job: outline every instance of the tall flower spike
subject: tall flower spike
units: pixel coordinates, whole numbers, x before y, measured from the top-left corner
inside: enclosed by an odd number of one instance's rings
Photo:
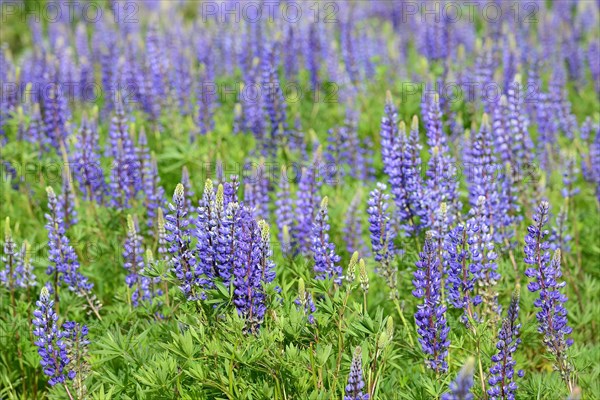
[[[397,112],[390,93],[388,90],[386,97],[385,113],[381,123],[381,142],[384,170],[389,177],[389,181],[401,226],[405,231],[410,232],[415,228],[415,219],[420,198],[414,197],[421,191],[420,180],[417,176],[418,167],[415,163],[421,160],[415,156],[416,146],[418,146],[418,139],[415,143],[414,137],[408,138],[405,123],[401,121],[399,127]],[[411,136],[416,134],[418,138],[418,119],[414,119],[411,128]]]
[[[166,238],[168,244],[168,250],[171,256],[171,264],[175,275],[179,282],[180,288],[188,300],[193,300],[197,299],[196,290],[197,277],[195,273],[196,262],[196,258],[191,248],[191,240],[188,226],[189,222],[187,215],[183,184],[179,183],[176,187],[173,197],[173,202],[169,204],[169,213],[166,217],[165,229],[167,233]]]
[[[324,197],[321,202],[321,205],[314,222],[311,239],[312,243],[312,250],[315,263],[314,270],[316,278],[321,279],[333,278],[335,285],[341,285],[341,280],[342,268],[338,265],[341,259],[335,252],[335,245],[329,241],[329,232],[330,226],[328,222],[329,218],[328,213],[328,198]]]
[[[48,383],[53,386],[59,383],[64,383],[67,377],[74,379],[74,374],[67,374],[67,366],[70,361],[67,353],[67,349],[63,339],[64,334],[57,326],[58,315],[54,312],[54,303],[46,286],[41,289],[40,299],[36,303],[37,309],[33,312],[34,318],[32,322],[34,326],[33,333],[38,339],[33,343],[38,347],[38,353],[41,358],[40,362],[42,366],[44,374],[49,377]]]
[[[23,242],[19,256],[17,259],[17,263],[13,277],[16,287],[25,288],[32,287],[36,285],[36,277],[33,272],[33,268],[30,257],[31,253],[30,245],[27,240],[23,241]]]
[[[514,400],[516,391],[518,387],[515,381],[514,371],[515,363],[513,356],[521,342],[519,337],[521,325],[517,322],[519,311],[520,286],[518,284],[515,290],[514,290],[508,310],[498,334],[498,341],[496,345],[498,352],[491,357],[492,365],[490,369],[490,376],[488,380],[490,387],[487,392],[491,400]],[[523,376],[523,371],[516,372],[519,377]]]
[[[268,283],[272,282],[275,278],[275,265],[271,258],[273,254],[271,247],[270,240],[270,229],[268,224],[263,220],[259,220],[258,225],[261,235],[260,247],[261,255],[260,259],[261,267],[261,279],[264,283]]]
[[[218,277],[218,271],[216,258],[217,254],[217,244],[218,233],[221,228],[224,214],[224,188],[222,184],[219,184],[215,193],[213,181],[207,178],[202,198],[199,203],[195,234],[197,241],[196,247],[199,258],[196,270],[196,274],[203,277],[203,284],[211,286],[213,278]]]
[[[396,253],[393,241],[395,237],[390,225],[390,217],[387,211],[389,197],[385,192],[387,188],[384,184],[378,183],[376,188],[371,192],[367,203],[368,207],[367,212],[369,216],[369,227],[372,249],[376,261],[380,267],[375,271],[383,276],[390,290],[389,296],[393,299],[398,298],[397,279],[397,269],[394,260]]]
[[[447,255],[445,260],[446,264],[445,268],[447,273],[446,286],[446,291],[448,300],[451,305],[456,308],[463,309],[463,314],[460,321],[467,325],[469,318],[477,320],[478,317],[473,308],[481,303],[481,297],[475,294],[475,285],[480,274],[479,265],[473,261],[469,250],[472,231],[466,228],[464,224],[460,224],[451,230],[446,239],[444,246]]]
[[[233,279],[234,295],[233,300],[239,315],[246,319],[246,331],[255,332],[262,322],[266,311],[265,297],[262,278],[263,272],[262,264],[263,256],[261,247],[262,239],[262,233],[249,208],[245,207],[241,210],[240,223],[236,228],[235,239],[237,245],[235,249],[236,253],[234,258]]]
[[[350,254],[356,250],[367,253],[367,249],[362,234],[362,225],[360,208],[361,202],[360,203],[361,194],[359,191],[353,198],[347,210],[343,231],[346,244],[346,249]]]
[[[229,285],[233,273],[235,252],[237,244],[235,234],[240,222],[240,206],[234,202],[230,202],[226,207],[216,240],[216,264],[219,277],[226,286]]]
[[[466,362],[462,368],[454,381],[450,383],[449,387],[450,391],[442,395],[441,400],[473,400],[475,396],[470,392],[474,382],[474,373],[475,359],[471,356]]]
[[[18,260],[18,253],[16,250],[16,245],[12,237],[10,225],[10,218],[6,217],[5,223],[4,248],[4,253],[2,257],[2,261],[4,264],[4,269],[0,271],[0,278],[3,284],[12,292],[15,287],[14,271]]]
[[[534,305],[541,310],[536,315],[538,322],[538,330],[543,336],[546,347],[555,358],[555,367],[571,391],[573,387],[572,367],[568,359],[567,350],[574,341],[566,336],[572,332],[572,328],[568,326],[567,313],[564,304],[567,300],[567,296],[561,293],[560,289],[565,286],[565,281],[560,282],[561,275],[561,259],[560,250],[556,250],[551,260],[549,250],[550,246],[547,240],[548,232],[545,228],[549,218],[549,205],[548,201],[542,201],[538,207],[533,217],[533,225],[528,226],[528,233],[525,239],[525,257],[524,262],[530,266],[524,274],[532,280],[528,284],[528,290],[534,293],[540,291],[539,298],[535,300]]]
[[[351,365],[348,379],[348,383],[345,389],[345,393],[344,400],[369,400],[369,394],[363,392],[365,385],[363,378],[362,363],[362,349],[358,345],[355,349]]]
[[[437,255],[438,251],[437,242],[429,231],[424,246],[416,265],[413,282],[415,289],[412,294],[418,298],[423,299],[423,303],[417,306],[415,317],[421,347],[427,358],[426,362],[429,367],[438,373],[447,371],[448,367],[447,360],[448,349],[450,344],[448,337],[449,329],[445,318],[446,307],[441,300],[441,272],[438,266],[439,261]]]
[[[428,166],[426,174],[427,180],[423,196],[423,203],[421,221],[431,228],[434,224],[436,219],[436,213],[442,202],[446,203],[451,212],[447,217],[451,225],[454,220],[454,216],[460,208],[457,192],[458,188],[458,180],[455,179],[455,160],[449,155],[450,151],[448,147],[445,133],[443,132],[442,117],[439,101],[439,96],[435,94],[430,101],[427,112],[427,142],[430,147],[431,156],[428,162]]]
[[[493,226],[488,225],[489,222],[486,216],[487,204],[487,199],[481,195],[477,201],[476,206],[470,210],[467,225],[470,239],[469,244],[470,255],[474,270],[479,274],[478,281],[480,287],[478,291],[485,306],[485,313],[491,321],[497,321],[500,313],[500,307],[498,303],[498,294],[495,286],[502,276],[497,272],[498,266],[496,262],[497,256],[494,250],[494,241],[492,235]]]
[[[55,294],[55,302],[58,298],[58,287],[63,282],[67,284],[70,290],[78,294],[86,296],[90,294],[93,284],[88,282],[87,278],[78,272],[79,266],[78,257],[65,234],[65,229],[63,221],[59,216],[59,205],[57,197],[51,187],[47,187],[49,213],[45,215],[47,221],[46,228],[48,232],[49,250],[49,257],[50,264],[45,273],[52,276]]]
[[[106,188],[105,187],[104,174],[100,162],[99,141],[97,129],[92,129],[91,124],[84,115],[75,142],[75,148],[71,157],[73,172],[85,199],[101,202]]]
[[[90,342],[87,337],[88,335],[88,329],[86,325],[81,325],[71,321],[67,321],[62,325],[63,331],[63,340],[65,344],[69,360],[69,376],[73,381],[73,386],[78,399],[86,398],[87,390],[84,382],[91,370],[88,352],[88,346]]]
[[[63,222],[66,230],[77,223],[77,213],[75,209],[75,195],[73,189],[73,184],[71,178],[70,168],[66,165],[62,172],[62,192],[58,197],[58,216]]]
[[[322,183],[317,177],[319,165],[317,160],[313,165],[302,169],[298,184],[298,194],[295,211],[296,215],[296,225],[293,230],[294,238],[297,242],[299,251],[303,254],[307,254],[311,247],[311,234],[318,206],[318,190]]]
[[[128,287],[135,289],[131,295],[131,302],[135,308],[139,305],[140,296],[143,300],[151,300],[151,294],[149,290],[149,278],[140,276],[140,272],[144,269],[144,263],[142,249],[142,238],[137,232],[134,220],[131,215],[127,215],[127,236],[124,245],[124,250],[123,254],[124,260],[124,267],[128,273],[125,280]]]
[[[283,234],[284,227],[288,226],[288,235],[291,231],[294,220],[293,209],[293,204],[290,192],[290,186],[289,182],[288,169],[282,166],[279,182],[279,187],[277,191],[275,203],[276,209],[275,213],[277,228],[278,226],[278,238],[283,244],[284,240]]]

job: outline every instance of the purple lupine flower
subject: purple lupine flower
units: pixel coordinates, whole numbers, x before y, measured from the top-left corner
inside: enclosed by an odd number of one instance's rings
[[[148,287],[147,282],[142,282],[149,278],[140,276],[140,272],[144,269],[144,263],[142,249],[142,238],[137,232],[134,220],[131,215],[127,215],[127,234],[124,246],[123,259],[124,257],[124,267],[128,273],[125,279],[128,288],[134,288],[131,297],[131,304],[136,308],[139,304],[140,297],[144,300],[151,300],[151,295],[147,290],[143,292],[143,287]]]
[[[14,288],[14,270],[19,259],[19,255],[16,249],[16,244],[12,237],[10,226],[10,218],[7,216],[5,224],[5,231],[4,240],[2,261],[4,264],[4,269],[0,271],[0,280],[11,292]]]
[[[216,194],[211,179],[206,180],[202,198],[199,203],[198,212],[194,234],[197,238],[196,251],[200,260],[196,266],[196,275],[205,277],[205,284],[210,284],[213,279],[218,276],[218,269],[216,264],[217,240],[223,217],[225,211],[224,206],[224,189],[222,184],[219,184]]]
[[[391,227],[388,206],[389,195],[385,194],[387,187],[383,183],[378,183],[375,189],[371,191],[367,203],[367,213],[369,216],[369,229],[372,249],[375,260],[379,265],[376,271],[383,276],[390,290],[389,295],[391,299],[398,299],[397,278],[397,267],[394,262],[396,251],[394,245],[394,239],[395,235]]]
[[[173,197],[173,202],[168,205],[170,211],[166,218],[165,229],[167,233],[166,240],[169,245],[168,250],[171,256],[171,262],[173,271],[180,284],[180,288],[188,300],[193,300],[197,299],[196,288],[197,281],[196,268],[196,258],[191,246],[190,232],[188,226],[190,222],[187,216],[183,184],[179,183],[176,188]]]
[[[230,175],[230,179],[229,182],[223,182],[224,190],[224,203],[226,207],[230,203],[237,203],[238,201],[239,179],[238,175]]]
[[[511,150],[513,159],[518,164],[521,169],[529,167],[534,153],[533,148],[533,143],[528,131],[529,122],[524,109],[523,104],[526,94],[521,83],[520,75],[516,75],[512,83],[510,84],[507,97],[509,114],[509,126]]]
[[[58,198],[57,217],[62,220],[65,228],[66,229],[74,225],[78,222],[77,216],[77,212],[75,209],[75,197],[71,175],[69,168],[67,167],[62,170],[62,191]]]
[[[271,283],[275,278],[275,265],[272,259],[273,253],[270,242],[270,229],[268,224],[263,220],[259,220],[258,225],[261,235],[261,240],[259,244],[260,252],[261,281],[266,284]]]
[[[572,328],[568,326],[567,313],[564,304],[567,300],[567,296],[561,293],[560,289],[564,287],[566,283],[560,280],[562,274],[560,266],[561,261],[560,250],[556,250],[551,260],[549,250],[550,246],[547,240],[548,232],[545,228],[549,218],[549,205],[548,201],[542,201],[538,207],[533,217],[533,225],[528,226],[528,233],[525,239],[525,255],[524,262],[530,266],[525,272],[526,276],[532,279],[527,285],[530,292],[540,292],[540,297],[534,301],[534,305],[541,310],[536,315],[538,322],[538,330],[543,336],[546,347],[555,358],[555,367],[560,373],[563,380],[572,388],[572,367],[568,359],[567,350],[573,343],[573,339],[566,337],[572,332]]]
[[[30,262],[29,243],[24,241],[20,251],[17,250],[16,245],[12,237],[10,226],[10,218],[7,216],[5,224],[5,232],[3,248],[4,252],[1,259],[5,267],[0,270],[0,282],[7,287],[12,294],[16,288],[28,288],[36,285],[33,269]]]
[[[57,326],[58,315],[54,312],[54,303],[46,286],[41,289],[40,299],[36,303],[37,309],[33,312],[34,318],[32,322],[35,327],[32,333],[38,338],[34,343],[38,348],[38,353],[40,356],[44,374],[49,377],[48,383],[53,386],[59,383],[64,383],[67,377],[72,380],[75,376],[74,373],[67,373],[67,366],[70,362],[65,343],[63,339],[65,335]]]
[[[68,376],[74,381],[73,384],[77,398],[84,398],[87,393],[87,389],[84,382],[91,369],[89,361],[88,348],[90,342],[88,338],[88,327],[72,321],[67,321],[62,324],[63,333],[62,337],[67,351],[67,355],[69,359],[69,371]]]
[[[58,298],[58,287],[63,282],[68,285],[69,290],[81,295],[88,297],[94,284],[88,282],[87,278],[78,271],[79,267],[78,257],[65,234],[65,228],[63,220],[59,217],[60,213],[58,200],[52,188],[47,187],[49,213],[45,214],[47,222],[46,227],[48,234],[49,257],[50,264],[46,271],[47,275],[53,276],[53,290],[55,294],[55,302]]]
[[[313,298],[311,293],[306,291],[304,282],[303,278],[299,278],[298,285],[298,298],[294,302],[298,308],[302,310],[307,318],[307,320],[311,325],[315,324],[314,312],[316,311],[316,307],[314,303]]]
[[[296,215],[296,225],[293,233],[295,234],[294,238],[298,246],[299,251],[303,254],[308,254],[311,244],[310,239],[314,221],[317,211],[318,203],[318,190],[322,183],[318,176],[319,165],[317,160],[312,166],[303,168],[299,179],[295,213]]]
[[[244,112],[244,131],[248,131],[252,133],[258,142],[262,144],[265,130],[264,127],[265,123],[262,111],[262,106],[263,100],[258,88],[260,88],[260,78],[258,77],[260,70],[259,58],[252,59],[252,65],[248,66],[248,70],[244,81],[244,85],[241,89],[245,95],[242,98],[242,105]]]
[[[147,64],[146,89],[147,95],[149,95],[147,103],[146,110],[153,121],[156,121],[160,115],[161,106],[165,103],[167,92],[165,87],[166,81],[166,76],[167,68],[166,64],[168,61],[167,57],[164,57],[164,47],[160,40],[157,27],[153,24],[149,26],[146,35],[146,60]]]
[[[517,183],[515,181],[515,176],[520,172],[514,172],[513,165],[507,162],[504,167],[503,171],[498,178],[500,182],[500,188],[497,217],[497,221],[498,225],[495,231],[495,237],[496,241],[503,244],[503,247],[509,248],[513,246],[511,240],[515,235],[516,225],[522,218],[520,214],[520,208],[517,197],[518,193]]]
[[[275,209],[276,224],[278,228],[278,240],[282,243],[284,243],[284,227],[287,227],[288,235],[293,231],[294,218],[293,209],[293,201],[291,197],[288,172],[287,168],[282,167],[278,190],[277,190],[275,203],[276,211]]]
[[[329,218],[328,213],[328,198],[324,197],[321,202],[320,208],[316,215],[312,230],[311,241],[312,245],[311,248],[315,262],[314,269],[316,279],[322,279],[333,278],[335,285],[341,285],[341,279],[342,269],[339,265],[341,258],[335,251],[335,245],[329,241],[329,232],[330,226],[328,222]]]
[[[147,226],[152,227],[158,209],[162,208],[165,202],[164,188],[160,184],[160,178],[156,158],[153,154],[151,159],[145,162],[143,168],[144,179],[143,183],[144,187],[143,191],[145,195],[147,215]]]
[[[450,154],[445,134],[442,128],[442,116],[439,103],[439,97],[436,93],[434,96],[427,96],[433,98],[427,108],[427,142],[430,147],[431,158],[429,160],[426,174],[427,178],[426,185],[423,196],[422,222],[427,226],[431,228],[435,222],[435,215],[442,202],[446,203],[451,211],[448,215],[448,219],[451,225],[454,220],[454,216],[460,208],[457,192],[458,186],[458,180],[454,179],[455,172],[454,161]]]
[[[498,267],[496,262],[497,256],[494,250],[495,247],[492,235],[493,226],[489,226],[486,218],[487,202],[486,197],[480,196],[475,206],[469,212],[469,217],[466,228],[469,232],[469,248],[471,261],[474,263],[473,270],[477,271],[478,277],[479,291],[482,301],[485,306],[485,312],[491,320],[496,320],[500,312],[500,307],[498,303],[498,294],[495,287],[501,276],[497,271]]]
[[[101,203],[105,190],[104,174],[100,163],[99,144],[99,139],[97,129],[92,129],[91,125],[85,115],[82,119],[81,126],[78,132],[74,151],[71,158],[74,176],[79,184],[79,188],[83,193],[83,198]]]
[[[239,315],[244,317],[247,322],[246,331],[255,332],[263,321],[266,308],[262,277],[263,272],[261,263],[263,259],[263,255],[261,247],[262,239],[262,233],[258,224],[254,218],[251,210],[243,206],[240,210],[240,224],[236,227],[235,238],[237,245],[235,251],[233,274],[234,295],[233,300]]]
[[[49,149],[51,145],[51,141],[47,135],[43,120],[41,115],[39,103],[35,103],[31,110],[31,115],[29,125],[25,136],[26,140],[39,145],[39,155],[45,152]]]
[[[577,169],[574,156],[566,156],[563,165],[563,177],[562,181],[563,183],[563,187],[561,193],[564,198],[572,198],[580,192],[580,189],[574,186],[575,181],[577,176],[578,176],[579,170]]]
[[[474,382],[474,371],[475,361],[473,357],[470,357],[461,369],[455,380],[450,383],[449,387],[450,391],[442,395],[441,400],[473,400],[475,396],[470,392]]]
[[[472,207],[476,207],[479,197],[484,197],[486,206],[484,210],[486,223],[490,226],[496,223],[496,212],[498,208],[499,197],[498,190],[497,174],[498,166],[493,150],[494,146],[494,141],[490,127],[487,114],[483,114],[480,130],[472,136],[464,158],[464,162],[468,167],[467,181],[469,188],[469,200]]]
[[[493,364],[490,368],[490,376],[488,380],[490,387],[487,392],[491,400],[514,400],[516,391],[518,387],[515,381],[514,370],[516,363],[513,356],[521,342],[520,335],[521,324],[518,323],[520,288],[518,285],[511,298],[511,302],[498,334],[498,342],[496,346],[498,352],[492,356],[491,360]],[[516,375],[523,377],[523,371],[519,370]]]
[[[415,317],[419,339],[423,351],[427,357],[426,364],[437,373],[446,372],[448,368],[447,357],[450,342],[448,338],[449,328],[445,318],[446,307],[441,300],[442,280],[442,275],[438,265],[439,261],[437,256],[438,250],[438,245],[432,234],[428,233],[424,246],[416,265],[413,282],[415,289],[412,294],[418,298],[423,299],[423,303],[417,306]]]
[[[144,127],[142,126],[139,132],[137,144],[134,148],[134,152],[135,156],[136,164],[138,168],[139,178],[134,181],[135,189],[136,194],[140,191],[144,190],[147,173],[150,163],[151,157],[147,138]]]
[[[449,303],[454,307],[459,309],[463,309],[464,312],[460,319],[464,324],[468,324],[469,317],[477,321],[478,317],[473,308],[481,303],[481,296],[475,294],[475,289],[477,280],[480,275],[479,264],[471,260],[471,255],[469,249],[469,245],[473,231],[467,228],[464,224],[460,224],[450,231],[446,238],[444,246],[446,253],[446,271],[447,275],[446,284],[446,292]]]
[[[13,276],[13,280],[16,286],[20,288],[25,288],[32,287],[36,285],[36,277],[33,272],[33,268],[30,257],[31,255],[30,244],[25,240],[21,246],[21,250],[17,259],[17,263],[14,272]]]
[[[44,97],[44,126],[46,136],[59,154],[66,145],[66,139],[68,135],[67,128],[68,112],[68,105],[66,95],[62,92],[57,74],[52,71],[56,71],[55,63],[51,60],[48,64],[49,69],[48,76],[50,85],[48,89],[47,93]]]
[[[224,213],[216,240],[216,266],[218,276],[227,287],[230,283],[234,267],[235,250],[237,245],[236,240],[236,230],[240,223],[240,208],[237,202],[230,202],[226,207]]]
[[[344,400],[369,400],[370,397],[368,393],[364,393],[365,383],[363,379],[362,362],[362,350],[360,346],[357,346],[354,351],[348,379],[348,383],[345,389],[345,393]]]
[[[571,248],[570,243],[572,239],[571,235],[568,232],[568,209],[563,206],[560,210],[556,217],[556,224],[551,228],[551,232],[549,237],[550,247],[553,251],[559,249],[563,252],[570,252]]]
[[[494,107],[492,115],[492,129],[494,134],[495,140],[496,154],[497,152],[499,158],[505,163],[512,163],[514,159],[512,152],[511,136],[509,122],[510,124],[508,101],[506,96],[502,95],[498,103]]]
[[[107,155],[113,158],[113,163],[109,185],[112,198],[112,205],[121,208],[127,208],[131,199],[135,196],[136,190],[140,188],[139,180],[141,179],[140,171],[141,166],[138,160],[134,144],[128,129],[127,120],[120,95],[118,95],[115,107],[115,112],[111,120],[109,131],[109,145],[107,148]]]
[[[596,90],[597,94],[600,90],[600,45],[596,40],[591,40],[589,44],[587,55],[589,65],[592,76]]]
[[[287,138],[288,129],[287,122],[286,104],[277,73],[277,66],[274,59],[274,50],[267,46],[263,57],[262,70],[262,87],[267,89],[264,100],[264,105],[269,124],[268,134],[265,141],[261,144],[265,147],[263,152],[265,156],[270,155],[275,155],[278,146],[284,143]]]
[[[389,90],[386,97],[385,113],[381,122],[381,140],[382,156],[384,164],[384,171],[389,177],[389,182],[396,206],[399,220],[403,229],[409,233],[415,227],[416,208],[417,203],[414,191],[420,189],[416,173],[418,166],[413,163],[419,161],[415,154],[414,144],[415,137],[407,138],[405,125],[402,121],[398,128],[398,116]],[[418,139],[418,120],[413,120],[411,136],[415,135]]]
[[[360,207],[360,191],[353,198],[346,212],[346,216],[343,231],[344,236],[348,253],[352,253],[355,251],[360,251],[360,253],[365,254],[368,250],[363,237],[362,236],[362,231],[363,233]]]

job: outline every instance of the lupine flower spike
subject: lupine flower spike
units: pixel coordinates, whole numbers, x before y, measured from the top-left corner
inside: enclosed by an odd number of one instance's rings
[[[520,288],[519,284],[513,293],[507,315],[503,321],[498,336],[498,342],[496,346],[498,352],[492,356],[492,366],[490,369],[490,376],[488,380],[490,387],[487,392],[491,400],[514,400],[516,391],[518,387],[515,381],[514,371],[515,363],[513,356],[521,342],[519,337],[520,333],[521,324],[518,323]],[[519,370],[516,375],[523,377],[523,371]]]
[[[370,397],[368,393],[364,393],[365,383],[363,379],[362,362],[362,350],[360,346],[356,346],[352,360],[347,386],[345,389],[345,395],[344,400],[369,400]]]
[[[474,395],[470,392],[474,382],[473,375],[474,377],[474,371],[475,359],[471,357],[467,360],[454,381],[450,383],[449,387],[450,391],[441,396],[441,400],[474,400]]]
[[[412,294],[418,298],[423,299],[423,303],[418,306],[415,316],[421,347],[427,358],[426,362],[429,367],[438,373],[447,371],[448,367],[447,360],[448,349],[450,344],[448,337],[449,329],[445,316],[446,308],[441,299],[441,273],[438,267],[437,250],[437,242],[429,231],[424,246],[416,265],[413,282],[415,289]]]
[[[544,343],[549,351],[554,357],[554,366],[571,391],[574,386],[572,370],[572,366],[568,358],[567,349],[573,344],[573,340],[566,337],[572,332],[572,328],[568,326],[567,311],[564,305],[568,298],[559,290],[565,286],[565,281],[560,281],[561,275],[561,257],[560,250],[556,250],[551,260],[549,250],[550,246],[547,240],[549,232],[545,228],[549,218],[549,205],[548,201],[542,201],[538,207],[533,217],[534,224],[528,227],[528,233],[525,239],[525,263],[530,266],[524,274],[532,280],[528,284],[529,292],[539,292],[539,298],[535,300],[534,305],[541,310],[536,315],[538,322],[538,330],[543,336]]]
[[[394,234],[391,228],[389,212],[387,212],[389,196],[385,194],[386,184],[378,183],[376,188],[371,192],[367,203],[368,207],[367,212],[369,216],[369,228],[373,253],[380,267],[376,272],[383,276],[390,290],[389,295],[391,299],[398,299],[397,278],[397,268],[394,262],[396,253],[393,242],[394,238]]]
[[[335,253],[335,245],[329,241],[329,234],[328,197],[322,199],[321,205],[314,222],[311,239],[312,243],[312,248],[315,264],[314,269],[317,279],[333,278],[336,285],[341,285],[341,277],[342,269],[338,264],[341,258]]]
[[[41,291],[40,298],[36,303],[37,308],[34,312],[33,324],[35,327],[33,333],[37,338],[35,344],[38,348],[38,352],[40,356],[44,374],[49,377],[48,383],[53,386],[59,383],[64,383],[67,377],[72,380],[75,374],[68,373],[67,366],[70,362],[67,352],[66,346],[63,339],[65,335],[57,326],[58,316],[54,310],[54,302],[51,297],[47,287],[43,287]]]

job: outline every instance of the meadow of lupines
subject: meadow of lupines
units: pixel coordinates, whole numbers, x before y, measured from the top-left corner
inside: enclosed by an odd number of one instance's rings
[[[593,1],[452,2],[448,1],[127,1],[67,2],[2,0],[0,71],[2,94],[0,106],[2,255],[0,266],[0,399],[444,399],[600,399],[600,275],[600,3]]]

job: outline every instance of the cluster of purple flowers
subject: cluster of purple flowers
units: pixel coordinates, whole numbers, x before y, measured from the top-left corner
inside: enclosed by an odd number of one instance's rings
[[[212,180],[207,180],[202,198],[199,203],[197,218],[193,220],[195,229],[191,229],[186,204],[183,185],[178,183],[173,196],[173,203],[169,204],[170,212],[167,216],[165,226],[167,247],[173,271],[186,298],[192,300],[206,297],[206,290],[214,286],[217,281],[233,287],[233,302],[239,314],[247,320],[249,332],[256,330],[263,320],[267,305],[266,300],[265,285],[273,281],[275,274],[270,243],[270,230],[265,221],[256,219],[253,208],[236,202],[229,186],[225,197],[225,185],[220,184],[215,192]],[[195,248],[191,246],[191,237],[193,233],[197,240]]]
[[[64,222],[60,217],[61,213],[58,200],[52,188],[48,186],[47,190],[49,213],[45,214],[47,222],[46,227],[48,232],[49,260],[51,264],[47,268],[46,273],[52,277],[53,289],[56,293],[61,283],[65,283],[71,291],[84,295],[89,295],[94,285],[83,275],[79,271],[79,264],[77,255],[71,245],[69,240],[66,235]]]
[[[449,329],[446,319],[446,308],[441,299],[442,283],[442,276],[437,255],[438,251],[437,242],[429,232],[422,250],[416,263],[417,268],[414,273],[413,283],[415,287],[413,294],[417,298],[422,299],[423,303],[418,305],[415,317],[419,339],[423,352],[427,355],[427,365],[437,373],[447,371],[448,367],[447,360],[448,349],[450,342],[448,337]]]
[[[369,216],[369,229],[373,254],[374,254],[375,261],[379,263],[378,271],[384,278],[390,290],[390,297],[395,300],[398,296],[397,279],[397,268],[394,262],[396,251],[394,245],[394,231],[391,229],[390,218],[388,211],[388,202],[389,196],[384,193],[387,188],[384,184],[378,183],[376,188],[371,192],[367,205],[367,213]]]
[[[490,369],[490,376],[488,380],[490,387],[487,392],[492,400],[501,399],[514,400],[516,391],[518,387],[515,381],[515,373],[514,369],[516,362],[513,356],[522,340],[519,338],[521,326],[518,322],[519,307],[520,287],[517,287],[513,293],[506,317],[502,322],[498,335],[498,342],[496,346],[498,352],[492,356],[492,366]],[[524,372],[520,370],[516,372],[519,377],[523,376]]]
[[[363,379],[362,362],[362,350],[360,346],[357,346],[354,352],[351,364],[350,371],[348,378],[348,383],[345,389],[345,393],[344,400],[369,400],[369,394],[364,392],[365,384]]]
[[[525,255],[524,262],[529,265],[524,274],[532,280],[528,284],[528,290],[534,293],[539,292],[539,298],[535,300],[534,305],[541,310],[536,315],[538,322],[538,331],[543,335],[544,343],[552,355],[556,358],[555,367],[560,373],[562,378],[572,387],[571,366],[568,359],[567,349],[573,344],[573,340],[567,337],[572,331],[567,319],[567,311],[563,304],[567,301],[567,296],[560,291],[567,284],[559,279],[562,275],[561,268],[561,255],[560,250],[556,250],[552,259],[549,252],[550,246],[547,240],[548,232],[545,228],[549,218],[549,203],[543,200],[539,205],[533,217],[533,225],[528,226],[528,233],[525,239]]]
[[[0,282],[12,293],[15,289],[32,287],[36,285],[36,278],[34,274],[30,259],[30,250],[28,242],[24,240],[20,250],[17,249],[17,245],[13,239],[10,224],[10,219],[8,216],[5,221],[5,231],[3,249],[2,261],[4,268],[0,270]]]
[[[76,345],[82,353],[89,342],[86,338],[88,332],[87,327],[68,321],[59,328],[57,324],[58,316],[54,310],[54,302],[47,287],[42,287],[40,298],[36,303],[37,308],[34,312],[33,324],[35,327],[32,333],[38,338],[35,342],[40,356],[44,374],[49,376],[49,385],[64,384],[67,379],[73,380],[77,374],[77,365],[71,365],[82,355],[70,353],[69,349]]]
[[[312,245],[311,248],[315,262],[314,269],[315,275],[317,279],[323,279],[332,278],[337,286],[342,284],[342,270],[339,264],[341,257],[335,253],[335,245],[329,240],[329,231],[330,227],[328,222],[329,218],[328,213],[328,197],[323,197],[320,207],[316,215],[312,230],[311,241]]]

